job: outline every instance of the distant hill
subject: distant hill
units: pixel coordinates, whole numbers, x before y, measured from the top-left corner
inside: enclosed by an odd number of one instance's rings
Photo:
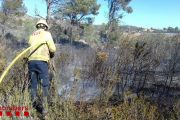
[[[124,26],[120,26],[120,29],[124,32],[137,32],[137,28],[138,29],[140,28],[136,26],[131,26],[128,25]]]
[[[22,45],[20,44],[26,45],[28,42],[29,36],[32,32],[36,30],[35,25],[39,18],[27,15],[22,16],[24,17],[17,17],[11,18],[17,22],[8,23],[8,22],[5,24],[4,25],[0,23],[0,33],[0,37],[2,36],[3,26],[5,31],[4,38],[5,38],[4,42],[4,43],[8,43],[5,40],[8,40],[9,43],[10,42],[12,42],[13,45],[18,44]],[[69,29],[71,26],[70,20],[61,18],[56,19],[58,20],[53,20],[51,24],[50,25],[50,29],[52,36],[53,36],[56,43],[69,43],[69,38],[70,34],[67,33],[72,29]],[[92,28],[92,33],[87,33],[91,35],[84,37],[83,34],[84,36],[83,30],[85,30],[85,27],[86,25],[82,23],[79,27],[79,28],[73,31],[74,32],[78,32],[76,33],[80,35],[76,38],[72,40],[76,41],[74,44],[77,44],[77,41],[82,40],[82,41],[93,44],[103,43],[104,37],[103,39],[101,35],[100,34],[101,29],[104,33],[102,34],[105,34],[105,26],[99,25],[93,25]],[[168,33],[162,30],[153,29],[152,28],[150,32],[149,29],[144,28],[135,26],[124,25],[120,26],[119,27],[124,34],[122,35],[125,35],[129,33],[132,33],[133,36],[137,36],[141,35],[142,31],[144,33],[166,33],[167,36],[172,36],[176,34],[174,33]],[[77,33],[80,32],[81,32],[81,34]],[[85,46],[87,45],[85,44],[84,44]],[[104,28],[104,32],[103,30]]]

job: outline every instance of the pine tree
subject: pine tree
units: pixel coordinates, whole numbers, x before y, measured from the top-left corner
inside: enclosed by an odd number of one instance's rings
[[[68,2],[65,2],[61,8],[58,8],[60,9],[58,10],[63,12],[63,17],[65,18],[69,18],[71,20],[71,24],[74,25],[78,22],[81,21],[85,21],[86,19],[90,19],[91,17],[89,16],[93,15],[97,15],[98,13],[98,11],[100,7],[101,6],[97,4],[97,0],[68,0]]]
[[[115,21],[118,23],[120,20],[121,19],[123,18],[124,11],[128,13],[132,13],[133,12],[132,8],[128,6],[131,1],[132,0],[107,0],[108,2],[108,6],[109,10],[108,14],[108,18],[107,31],[106,29],[107,33],[107,43],[108,45],[111,41],[112,34],[115,34],[112,32],[114,32],[113,28],[114,22]],[[115,36],[118,36],[116,35],[112,35],[115,37],[112,38],[116,38]],[[111,38],[110,36],[111,34]]]
[[[92,24],[93,20],[93,16],[98,14],[98,11],[100,7],[101,6],[97,4],[97,0],[68,0],[64,1],[62,0],[61,5],[59,7],[58,11],[61,15],[62,13],[62,17],[68,20],[69,18],[71,26],[68,28],[70,32],[69,35],[70,42],[72,46],[72,43],[74,38],[80,36],[78,35],[82,33],[80,33],[76,34],[76,36],[74,31],[78,32],[77,31],[81,32],[82,30],[83,29],[79,30],[80,22],[91,24]]]
[[[2,38],[6,33],[8,33],[13,29],[17,28],[18,23],[20,25],[21,25],[20,21],[23,21],[18,17],[25,15],[25,14],[27,11],[27,9],[23,3],[23,0],[1,0],[0,18],[1,35]]]

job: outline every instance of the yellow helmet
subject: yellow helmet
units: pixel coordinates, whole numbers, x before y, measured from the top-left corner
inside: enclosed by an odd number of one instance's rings
[[[44,19],[40,19],[37,23],[36,25],[36,29],[38,24],[43,24],[48,28],[49,27],[47,23]]]

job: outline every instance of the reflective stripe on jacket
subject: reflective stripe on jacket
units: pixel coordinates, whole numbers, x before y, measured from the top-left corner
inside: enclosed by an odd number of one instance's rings
[[[50,32],[44,31],[44,29],[40,29],[34,32],[34,33],[30,35],[29,41],[29,45],[31,46],[36,44],[45,42],[48,44],[44,44],[38,47],[39,46],[36,46],[31,49],[30,48],[30,53],[29,60],[33,60],[48,61],[50,58],[50,53],[54,53],[56,52],[56,48],[55,46],[51,35]]]

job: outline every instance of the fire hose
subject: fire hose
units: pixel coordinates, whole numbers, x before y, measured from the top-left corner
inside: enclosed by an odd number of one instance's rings
[[[41,42],[43,43],[39,43],[29,47],[26,49],[15,58],[9,65],[5,70],[1,76],[0,79],[0,83],[1,83],[3,79],[10,69],[15,62],[24,54],[29,50],[34,47],[36,46],[40,46],[41,45],[46,44],[46,42]]]

